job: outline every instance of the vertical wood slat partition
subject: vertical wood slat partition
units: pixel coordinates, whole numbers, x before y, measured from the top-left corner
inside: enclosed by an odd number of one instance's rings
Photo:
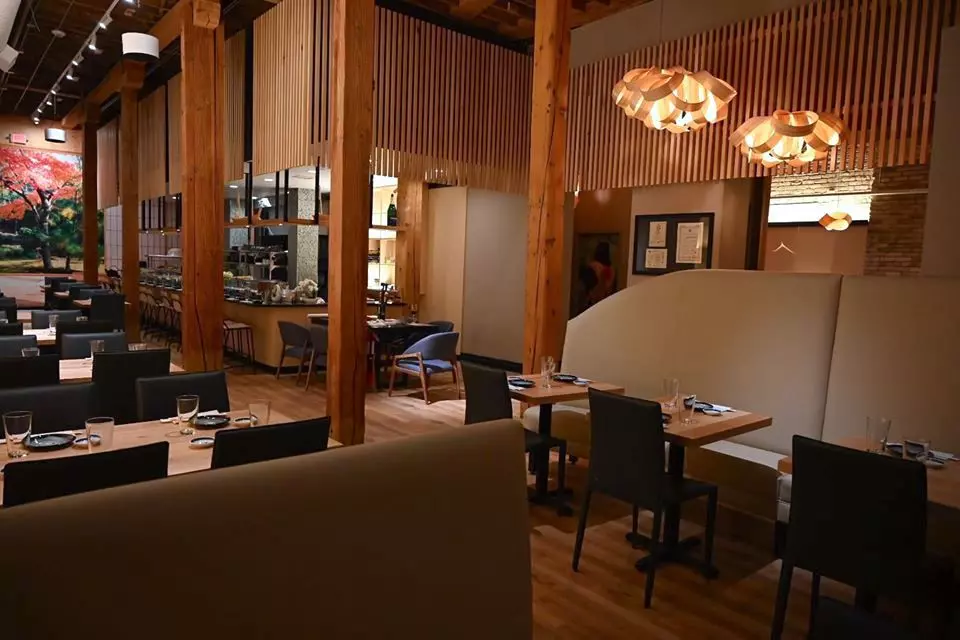
[[[225,41],[223,108],[224,164],[224,180],[229,181],[242,179],[244,158],[244,91],[245,33],[241,31]]]
[[[102,210],[119,204],[119,120],[115,118],[97,130],[97,169],[98,208]]]
[[[169,179],[168,194],[176,194],[182,192],[181,145],[181,131],[182,113],[181,98],[182,74],[177,74],[167,82],[167,106],[169,134],[168,139]]]
[[[166,131],[166,88],[162,86],[139,102],[138,130],[139,134],[139,200],[147,200],[163,196],[167,191],[166,170],[167,154]]]
[[[311,153],[311,117],[313,97],[312,82],[314,63],[314,0],[285,0],[254,21],[254,63],[253,74],[254,88],[253,111],[253,166],[256,173],[270,173],[294,167],[314,164],[314,157]],[[242,45],[240,51],[242,64]]]
[[[954,20],[958,0],[820,0],[813,3],[592,63],[572,70],[565,187],[589,190],[750,177],[770,173],[749,162],[728,142],[732,130],[751,117],[771,114],[775,109],[827,111],[841,116],[849,129],[847,140],[827,158],[800,169],[778,168],[781,173],[837,171],[928,162],[940,32]],[[691,70],[705,69],[737,88],[727,120],[693,133],[679,135],[647,129],[641,122],[628,119],[612,101],[611,92],[616,81],[631,68],[680,64]]]

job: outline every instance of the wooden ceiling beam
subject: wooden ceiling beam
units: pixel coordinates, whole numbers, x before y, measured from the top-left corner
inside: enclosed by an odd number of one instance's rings
[[[172,8],[150,29],[149,33],[158,39],[160,51],[164,49],[180,36],[180,16],[181,12],[190,10],[190,0],[179,0],[176,5]],[[103,81],[86,96],[85,100],[96,105],[100,105],[112,95],[120,90],[123,85],[123,73],[122,62],[118,62],[105,77]],[[75,129],[82,125],[84,117],[84,109],[82,103],[78,103],[61,121],[63,127],[69,129]]]
[[[458,4],[451,8],[451,14],[462,19],[473,19],[495,3],[495,0],[459,0]]]

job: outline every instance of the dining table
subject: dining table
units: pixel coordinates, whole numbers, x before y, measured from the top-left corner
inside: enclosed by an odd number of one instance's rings
[[[79,359],[62,359],[59,361],[60,375],[60,383],[77,383],[88,382],[92,380],[93,366],[93,358],[87,358]],[[170,362],[170,374],[184,373],[184,369],[181,366]]]
[[[47,346],[54,346],[56,343],[56,328],[48,328],[46,329],[24,329],[23,334],[24,336],[32,335],[36,337],[38,346],[42,347]]]
[[[221,430],[252,427],[238,427],[235,423],[236,418],[249,416],[249,412],[245,410],[226,412],[231,419],[230,425],[215,429],[197,429],[193,435],[181,435],[175,421],[171,419],[128,424],[115,426],[112,450],[127,448],[165,441],[169,443],[168,475],[178,475],[211,469],[212,447],[198,448],[191,445],[191,440],[197,437],[210,436]],[[83,446],[72,446],[67,448],[51,451],[30,451],[26,457],[19,459],[26,461],[49,459],[88,454],[88,449]],[[270,425],[292,422],[292,419],[276,411],[270,411]],[[0,471],[5,464],[16,463],[4,454],[0,460]],[[328,441],[328,448],[340,447],[341,443],[331,438]],[[0,472],[0,505],[2,504],[3,478]],[[79,437],[85,432],[81,429],[70,432]],[[94,452],[101,450],[95,447]]]

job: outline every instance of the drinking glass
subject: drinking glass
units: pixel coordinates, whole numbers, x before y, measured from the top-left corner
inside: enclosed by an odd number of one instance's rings
[[[141,342],[139,343],[132,343],[128,344],[128,351],[144,351],[148,348],[146,343]]]
[[[682,415],[681,424],[688,425],[696,424],[698,421],[695,416],[697,398],[695,394],[689,394],[688,398],[692,403],[688,412],[685,407],[681,407]]]
[[[54,330],[56,327],[58,320],[58,314],[51,314],[48,319],[48,325],[49,329]]]
[[[26,347],[21,349],[21,353],[22,357],[35,357],[40,355],[40,351],[38,347]]]
[[[548,388],[552,386],[552,381],[555,370],[555,360],[550,356],[544,356],[541,360],[541,368],[542,386]]]
[[[867,451],[880,453],[884,452],[889,435],[891,426],[891,419],[883,417],[867,417],[866,424],[866,431]]]
[[[195,395],[185,395],[176,397],[177,409],[177,417],[180,428],[179,430],[182,435],[190,435],[194,433],[193,422],[199,410],[199,396]]]
[[[665,399],[663,403],[665,411],[669,413],[677,410],[679,398],[679,380],[675,378],[663,378],[663,395]]]
[[[98,446],[103,450],[112,448],[115,422],[113,417],[96,417],[86,420],[85,425],[88,449],[88,451],[93,451],[94,444],[93,440],[95,436],[99,439]]]
[[[248,405],[249,422],[250,426],[264,426],[270,424],[270,414],[271,404],[269,400],[252,400]]]
[[[14,411],[3,414],[2,418],[3,422],[8,457],[13,458],[18,458],[26,456],[27,452],[20,446],[24,439],[30,435],[32,424],[32,412],[26,411]]]
[[[89,341],[91,356],[92,357],[97,353],[103,353],[105,346],[105,341],[101,339],[98,339]]]

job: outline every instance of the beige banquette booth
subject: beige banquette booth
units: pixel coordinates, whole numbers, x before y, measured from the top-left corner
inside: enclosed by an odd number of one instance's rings
[[[4,638],[137,640],[202,639],[412,638],[529,639],[532,635],[532,594],[524,448],[521,424],[515,421],[501,421],[437,434],[333,450],[307,456],[176,476],[156,481],[29,504],[0,511],[0,544],[5,556],[0,566],[0,616]]]
[[[711,270],[700,270],[649,278],[612,296],[568,322],[562,358],[562,371],[624,385],[627,394],[648,398],[660,395],[664,376],[679,378],[682,393],[696,393],[698,398],[772,416],[773,426],[689,453],[687,472],[720,483],[722,503],[773,521],[777,514],[777,461],[789,454],[794,433],[830,441],[864,434],[866,415],[882,415],[893,419],[892,437],[926,436],[935,449],[960,453],[960,279],[847,277],[833,275]],[[585,403],[554,409],[554,434],[576,443],[570,450],[586,456],[589,450],[589,418]],[[530,409],[523,418],[529,427],[537,421],[537,409]],[[789,503],[789,483],[782,498]]]

